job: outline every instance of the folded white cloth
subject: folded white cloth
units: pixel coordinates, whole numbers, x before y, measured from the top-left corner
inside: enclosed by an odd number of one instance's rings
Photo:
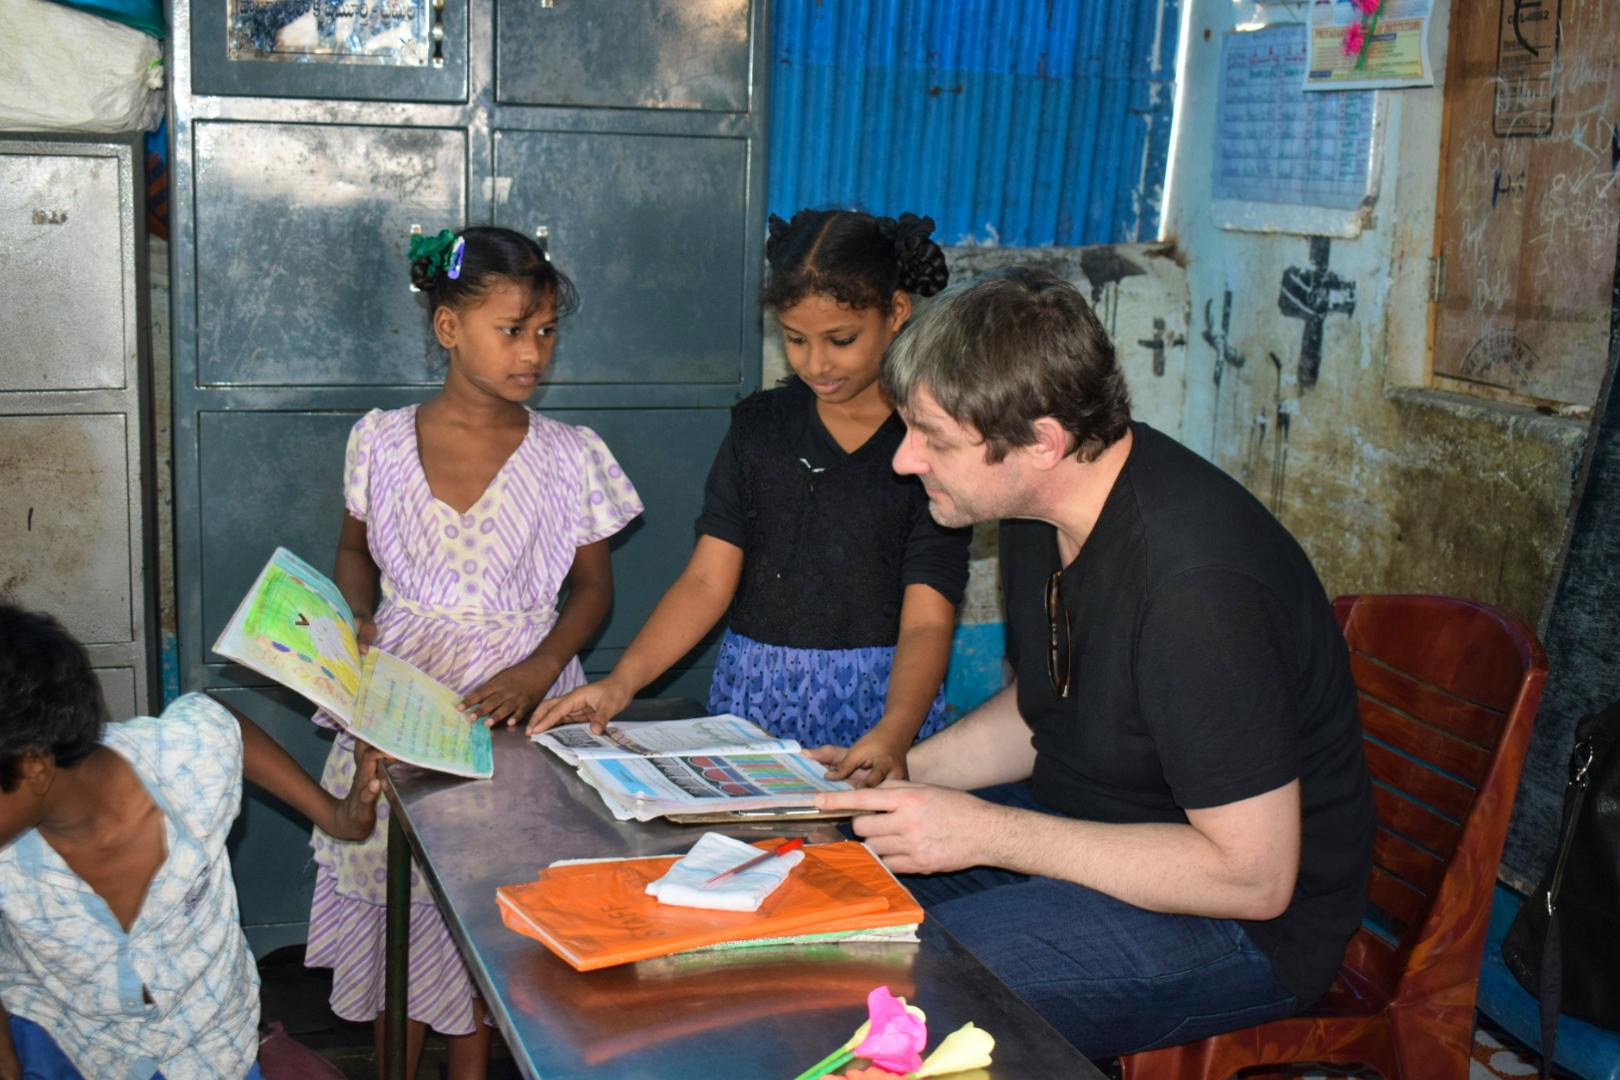
[[[737,911],[755,911],[786,879],[791,871],[804,857],[801,849],[776,857],[705,887],[703,883],[715,875],[761,854],[765,850],[718,833],[708,832],[701,837],[688,853],[675,863],[664,876],[648,884],[645,891],[664,904],[689,907]]]

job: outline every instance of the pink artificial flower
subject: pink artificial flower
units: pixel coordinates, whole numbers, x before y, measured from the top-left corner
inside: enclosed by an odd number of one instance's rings
[[[1349,24],[1346,30],[1341,50],[1346,57],[1357,56],[1363,49],[1366,39],[1365,27],[1359,22]]]
[[[868,1059],[876,1066],[900,1074],[915,1072],[923,1065],[920,1052],[927,1044],[926,1024],[909,1012],[901,1001],[896,999],[886,986],[878,986],[868,995],[868,1006],[871,1026],[866,1036],[854,1049],[856,1056]]]
[[[1370,16],[1379,11],[1383,0],[1351,0],[1352,5],[1364,16]]]

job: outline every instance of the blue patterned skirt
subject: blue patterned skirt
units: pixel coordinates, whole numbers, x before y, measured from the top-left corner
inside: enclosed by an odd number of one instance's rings
[[[826,744],[848,746],[860,738],[883,717],[895,650],[893,646],[829,650],[794,648],[762,643],[727,630],[723,638],[708,699],[711,713],[729,712],[744,717],[777,736],[795,739],[808,748]],[[946,726],[944,690],[942,686],[917,737],[923,739]]]

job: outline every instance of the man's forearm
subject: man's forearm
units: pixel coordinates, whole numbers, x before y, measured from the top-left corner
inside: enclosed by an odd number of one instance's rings
[[[912,749],[907,758],[908,773],[914,781],[967,790],[1026,779],[1033,769],[1035,754],[1028,727],[1017,710],[1016,685],[1012,683],[969,714]]]
[[[979,838],[980,862],[1020,872],[1074,882],[1142,908],[1165,913],[1262,920],[1277,916],[1288,906],[1297,872],[1298,831],[1281,827],[1267,833],[1259,845],[1249,830],[1212,837],[1189,824],[1108,824],[990,805]],[[1248,801],[1275,800],[1281,793],[1270,793]]]

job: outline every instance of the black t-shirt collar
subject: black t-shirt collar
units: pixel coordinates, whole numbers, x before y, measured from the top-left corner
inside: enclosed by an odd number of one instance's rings
[[[1097,561],[1096,553],[1128,539],[1132,532],[1130,505],[1133,500],[1131,489],[1133,469],[1146,448],[1145,443],[1155,434],[1140,422],[1132,422],[1130,426],[1133,438],[1131,449],[1112,486],[1090,534],[1072,561],[1061,567],[1063,574],[1061,586],[1066,597],[1079,588],[1087,563]],[[1049,573],[1060,568],[1060,559],[1057,527],[1051,526],[1049,534]]]

